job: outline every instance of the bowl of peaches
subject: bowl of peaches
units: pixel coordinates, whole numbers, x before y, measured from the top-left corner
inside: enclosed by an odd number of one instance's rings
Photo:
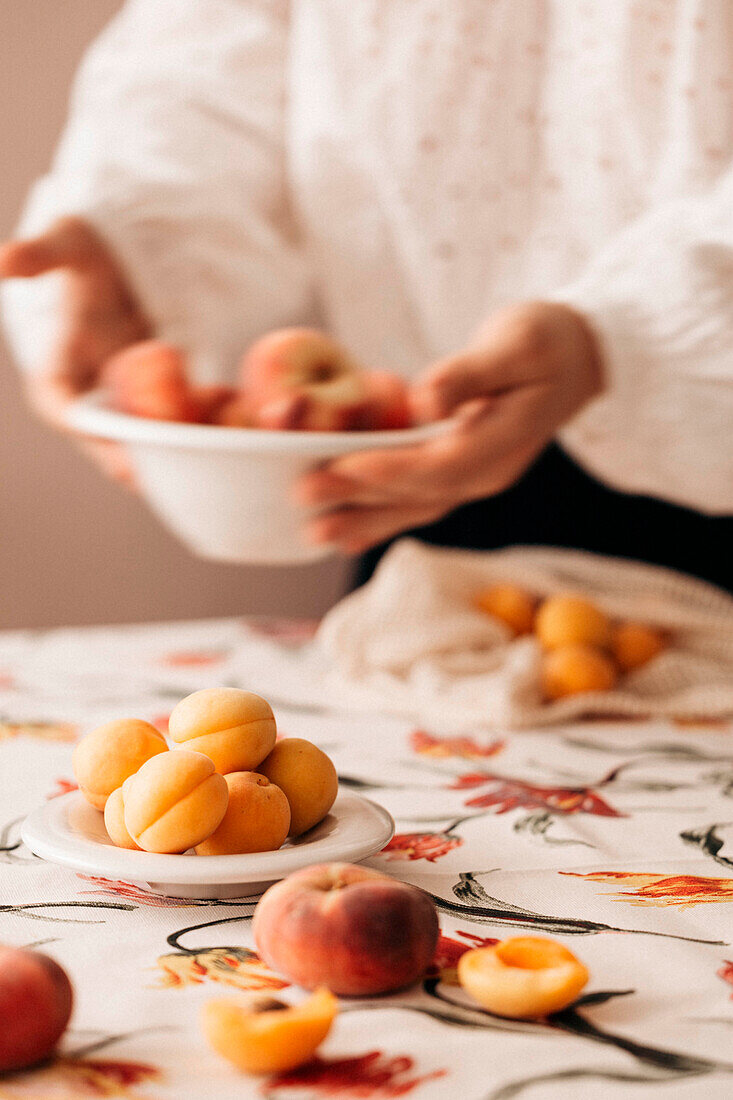
[[[243,356],[237,386],[196,386],[188,379],[186,358],[179,349],[154,339],[136,344],[115,355],[105,367],[102,388],[74,403],[69,414],[70,427],[87,435],[124,444],[141,493],[155,513],[172,532],[200,557],[235,563],[292,564],[327,556],[330,548],[304,544],[300,534],[307,510],[296,505],[292,488],[300,475],[326,461],[357,450],[404,446],[430,437],[440,430],[438,424],[413,425],[407,384],[393,374],[361,368],[347,351],[323,332],[293,327],[271,333],[256,341]]]

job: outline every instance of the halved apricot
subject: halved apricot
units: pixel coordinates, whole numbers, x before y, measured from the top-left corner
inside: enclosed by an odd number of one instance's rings
[[[481,1005],[496,1015],[520,1019],[540,1018],[561,1010],[573,1002],[587,982],[589,975],[585,966],[563,945],[550,939],[526,936],[510,938],[490,947],[474,949],[463,954],[458,961],[458,977],[463,988]]]
[[[247,1000],[222,999],[205,1002],[201,1015],[201,1025],[207,1041],[215,1051],[245,1072],[252,1074],[265,1074],[289,1071],[308,1062],[327,1035],[338,1011],[338,1000],[325,988],[320,988],[299,1005],[291,1006],[269,997],[258,996]]]

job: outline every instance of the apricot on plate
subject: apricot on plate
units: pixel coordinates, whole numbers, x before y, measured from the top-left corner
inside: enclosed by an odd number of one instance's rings
[[[572,645],[589,645],[603,648],[609,643],[611,632],[610,622],[606,614],[590,601],[580,596],[568,594],[549,597],[541,605],[535,618],[534,629],[541,644],[547,649],[555,649],[561,646]]]
[[[319,988],[302,1004],[291,1006],[271,998],[260,996],[248,1000],[218,999],[204,1003],[201,1014],[201,1025],[206,1039],[214,1050],[242,1070],[251,1074],[268,1074],[292,1070],[310,1061],[318,1047],[326,1037],[338,1011],[338,1001],[326,988]]]
[[[545,698],[549,700],[556,700],[564,697],[586,692],[611,690],[617,682],[617,674],[614,664],[603,652],[590,646],[582,645],[567,645],[544,655],[541,670],[542,687]]]
[[[283,738],[275,746],[260,766],[260,772],[284,792],[289,803],[291,812],[290,835],[296,837],[313,827],[327,815],[333,804],[338,792],[338,779],[335,767],[329,757],[320,749],[309,741],[299,738]]]
[[[66,1027],[71,1014],[73,997],[72,986],[64,970],[50,957],[34,950],[0,947],[0,1074],[31,1065],[49,1056]]]
[[[618,625],[612,635],[611,650],[614,658],[621,669],[625,671],[631,671],[642,667],[659,654],[665,647],[665,639],[661,632],[643,624],[632,622],[625,622]]]
[[[130,835],[125,825],[124,818],[124,805],[123,788],[119,788],[108,797],[104,812],[104,821],[107,832],[114,845],[121,848],[133,850],[141,850],[135,842]]]
[[[501,621],[517,636],[529,633],[532,629],[537,601],[529,592],[519,586],[507,583],[494,585],[479,592],[475,598],[476,608]]]
[[[138,772],[126,781],[123,788],[124,824],[132,840],[145,851],[160,853],[181,853],[199,844],[214,832],[223,818],[228,805],[228,788],[223,776],[216,772],[212,761],[202,753],[182,750],[154,757],[147,761]]]
[[[520,1019],[540,1018],[561,1010],[573,1002],[588,981],[589,975],[586,967],[563,945],[553,940],[540,937],[525,936],[509,938],[493,946],[469,950],[458,960],[458,977],[463,988],[481,1005],[496,1015]]]
[[[82,793],[95,808],[103,810],[110,794],[116,790],[150,758],[166,751],[168,747],[162,734],[148,722],[136,719],[124,719],[111,722],[95,729],[80,740],[73,752],[73,771]]]
[[[263,775],[251,771],[227,773],[224,777],[229,793],[228,807],[222,820],[215,832],[196,847],[197,855],[241,854],[275,850],[281,847],[288,834],[291,816],[288,801],[282,790]]]
[[[276,725],[271,706],[259,695],[233,688],[211,688],[198,691],[181,700],[170,715],[168,728],[172,740],[190,750],[204,753],[212,760],[218,772],[252,771],[261,763],[273,747],[276,739]]]

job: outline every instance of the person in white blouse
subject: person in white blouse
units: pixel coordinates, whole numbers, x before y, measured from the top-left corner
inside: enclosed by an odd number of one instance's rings
[[[512,541],[555,541],[644,557],[644,536],[656,529],[658,546],[685,523],[703,555],[710,535],[730,538],[733,492],[733,4],[725,0],[244,0],[130,0],[89,52],[76,81],[69,123],[49,174],[32,191],[17,237],[0,253],[5,323],[37,408],[57,422],[68,399],[93,385],[108,354],[152,332],[186,348],[201,380],[226,379],[246,345],[264,330],[298,322],[324,325],[365,363],[412,376],[425,415],[453,417],[449,435],[407,451],[350,456],[306,478],[300,496],[329,507],[308,533],[355,553],[408,529],[480,546]],[[713,577],[709,565],[664,558]],[[118,468],[119,454],[103,451],[99,459]]]

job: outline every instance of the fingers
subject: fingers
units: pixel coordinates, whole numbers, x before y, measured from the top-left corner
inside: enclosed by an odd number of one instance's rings
[[[316,544],[327,544],[335,546],[347,554],[361,553],[371,546],[381,543],[401,532],[430,523],[443,513],[433,508],[401,506],[390,507],[366,507],[342,508],[310,520],[304,530],[306,541]]]
[[[490,396],[493,383],[491,379],[491,365],[485,356],[479,358],[472,355],[461,355],[443,361],[433,366],[414,384],[411,394],[411,402],[414,414],[420,422],[427,422],[443,419],[449,416],[460,406],[469,401]]]
[[[49,230],[37,237],[26,240],[12,241],[0,246],[0,277],[32,277],[61,268],[72,268],[78,270],[86,270],[99,260],[99,246],[95,234],[80,219],[66,218],[55,223]]]
[[[123,487],[132,491],[137,491],[137,485],[133,470],[125,450],[121,445],[110,441],[82,437],[76,439],[77,445],[82,453],[93,462],[103,474]]]

